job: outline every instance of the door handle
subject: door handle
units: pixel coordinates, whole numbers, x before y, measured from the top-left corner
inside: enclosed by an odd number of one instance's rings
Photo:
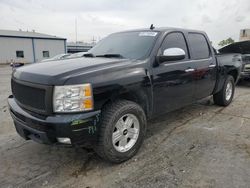
[[[190,69],[186,69],[185,72],[194,72],[195,70],[196,69],[188,68]]]
[[[210,63],[209,68],[213,68],[217,66],[213,64],[211,64]]]

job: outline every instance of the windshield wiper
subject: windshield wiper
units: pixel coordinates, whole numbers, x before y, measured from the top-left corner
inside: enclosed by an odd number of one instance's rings
[[[96,55],[96,57],[101,57],[110,58],[114,58],[112,57],[117,58],[125,58],[120,54],[105,54],[101,55]]]
[[[86,57],[96,57],[91,53],[87,53],[82,56]]]

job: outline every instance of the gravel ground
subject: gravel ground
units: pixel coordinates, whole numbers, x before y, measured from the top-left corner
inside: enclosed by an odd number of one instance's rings
[[[237,88],[235,97],[233,103],[228,107],[224,108],[213,105],[213,101],[209,98],[198,103],[165,115],[149,122],[147,134],[144,144],[137,155],[132,159],[122,164],[116,165],[105,162],[92,152],[77,148],[67,148],[56,146],[51,146],[41,145],[31,141],[26,141],[19,137],[15,131],[12,121],[9,114],[6,100],[10,92],[10,79],[11,69],[6,66],[0,66],[0,84],[1,88],[0,93],[0,187],[46,187],[44,188],[59,187],[219,187],[250,187],[250,102],[250,83],[246,82],[242,82]]]

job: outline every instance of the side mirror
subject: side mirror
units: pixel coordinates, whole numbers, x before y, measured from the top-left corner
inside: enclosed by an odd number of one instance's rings
[[[162,63],[166,61],[174,61],[181,60],[185,58],[185,54],[186,55],[184,50],[180,48],[167,48],[169,49],[165,49],[163,52],[163,55],[161,55],[158,57],[159,61],[159,63]]]

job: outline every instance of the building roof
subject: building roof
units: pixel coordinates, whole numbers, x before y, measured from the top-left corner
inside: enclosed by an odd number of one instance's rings
[[[148,32],[160,32],[175,31],[190,32],[196,32],[206,34],[204,31],[199,30],[187,29],[183,28],[169,27],[155,27],[154,29],[146,28],[135,29],[122,31],[121,32],[117,32],[117,33],[130,32],[145,32],[143,31]]]
[[[62,40],[66,40],[66,38],[63,38],[55,36],[39,33],[31,31],[32,32],[28,31],[22,31],[6,30],[0,30],[0,37],[6,37],[23,38],[30,38],[45,39]]]

